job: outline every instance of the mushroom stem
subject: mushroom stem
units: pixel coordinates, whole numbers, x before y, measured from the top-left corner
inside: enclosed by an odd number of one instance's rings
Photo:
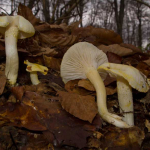
[[[109,113],[107,109],[106,98],[106,91],[105,86],[102,79],[101,78],[98,72],[98,71],[93,68],[90,68],[86,73],[87,78],[89,79],[94,86],[96,90],[97,95],[97,99],[98,111],[100,115],[102,118],[103,119],[109,123],[110,123],[118,127],[123,128],[127,128],[129,127],[123,120],[122,122],[122,117],[118,116],[114,114]]]
[[[14,85],[16,82],[18,74],[19,62],[17,47],[17,39],[19,32],[17,27],[13,26],[12,27],[8,27],[8,28],[5,33],[5,39],[6,55],[6,65],[5,74],[11,85]]]
[[[134,126],[134,115],[133,110],[134,112],[133,107],[133,99],[131,86],[129,85],[128,81],[127,81],[123,78],[118,78],[117,81],[117,85],[118,99],[120,108],[120,112],[123,113],[123,119],[128,125],[133,126]]]
[[[30,72],[30,78],[33,85],[36,85],[40,83],[40,82],[38,78],[37,71],[33,71],[35,72]]]

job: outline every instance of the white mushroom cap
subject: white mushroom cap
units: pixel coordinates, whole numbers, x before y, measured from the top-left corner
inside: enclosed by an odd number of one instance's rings
[[[138,70],[135,68],[131,66],[121,64],[105,63],[98,67],[98,71],[104,71],[108,72],[110,76],[117,78],[122,78],[126,79],[129,83],[130,86],[141,92],[147,92],[149,89],[149,87],[146,76]]]
[[[18,39],[22,39],[33,36],[35,32],[33,25],[27,20],[23,17],[18,15],[16,16],[1,16],[0,19],[0,33],[4,34],[6,30],[6,28],[7,28],[13,24],[14,26],[18,27],[19,32],[20,30],[18,37]]]
[[[97,67],[104,63],[108,62],[108,60],[106,54],[102,51],[98,49],[98,48],[91,44],[86,42],[80,42],[76,44],[75,44],[71,47],[68,50],[65,54],[62,61],[61,66],[61,76],[63,79],[63,80],[65,83],[71,80],[80,79],[86,79],[86,72],[91,68],[97,69]],[[106,72],[104,73],[100,73],[102,79],[105,79],[107,74]]]

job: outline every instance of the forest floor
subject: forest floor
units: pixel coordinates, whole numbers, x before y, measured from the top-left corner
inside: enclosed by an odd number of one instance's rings
[[[150,91],[143,93],[133,89],[134,111],[135,126],[127,129],[118,128],[102,120],[98,113],[96,102],[96,94],[95,89],[89,80],[82,79],[70,81],[64,84],[60,75],[60,66],[64,53],[75,43],[84,41],[89,42],[101,49],[105,52],[108,58],[109,62],[113,63],[130,65],[138,69],[149,78],[150,76],[150,57],[149,53],[144,53],[139,49],[133,45],[124,43],[119,35],[112,31],[100,28],[95,28],[91,26],[82,28],[78,28],[79,22],[75,22],[68,26],[65,24],[55,25],[51,25],[34,17],[31,11],[26,7],[19,4],[18,15],[21,15],[30,21],[33,25],[36,31],[35,35],[33,37],[23,40],[18,40],[19,66],[19,70],[17,82],[17,86],[11,87],[7,86],[7,80],[5,76],[5,41],[2,36],[0,40],[0,123],[0,149],[23,150],[37,149],[50,150],[74,150],[78,149],[87,150],[103,149],[112,150],[141,150],[150,150]],[[104,82],[106,87],[107,97],[107,105],[110,112],[120,115],[119,110],[117,91],[116,84],[116,79],[108,76]],[[47,75],[37,74],[41,83],[37,85],[31,85],[30,75],[26,70],[25,60],[28,60],[33,63],[37,63],[45,66],[49,68]]]

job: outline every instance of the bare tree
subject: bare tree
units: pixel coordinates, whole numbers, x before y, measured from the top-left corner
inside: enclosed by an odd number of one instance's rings
[[[123,22],[124,16],[125,4],[124,0],[120,0],[120,5],[119,3],[120,7],[118,5],[118,1],[116,0],[114,0],[114,6],[115,16],[117,27],[117,33],[120,34],[121,38],[122,36],[122,32]]]
[[[141,4],[145,4],[144,5],[150,8],[150,5],[148,3],[141,0],[133,0]]]

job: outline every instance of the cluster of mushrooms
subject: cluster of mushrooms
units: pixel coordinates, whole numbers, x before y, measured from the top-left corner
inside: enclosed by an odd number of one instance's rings
[[[86,42],[80,42],[70,47],[64,55],[61,65],[61,76],[65,84],[66,83],[71,80],[80,79],[89,79],[94,86],[96,90],[98,111],[103,120],[118,127],[123,128],[128,128],[134,126],[134,111],[133,106],[132,87],[141,92],[147,92],[149,89],[149,87],[146,76],[134,67],[120,64],[109,63],[106,55],[103,51],[98,49],[98,48],[91,44]],[[10,85],[15,85],[17,78],[18,74],[19,62],[17,47],[17,39],[24,39],[33,36],[35,32],[34,28],[30,22],[21,16],[17,15],[18,16],[0,16],[0,31],[5,37],[6,59],[6,63],[5,74],[8,80]],[[115,114],[110,113],[107,108],[106,99],[106,90],[103,81],[106,78],[107,74],[117,79],[117,87],[118,99],[120,108],[120,112],[124,115],[122,117]],[[31,63],[27,60],[23,62],[27,65],[27,71],[30,72],[30,76],[32,84],[36,85],[40,83],[38,79],[37,72],[38,71],[45,75],[47,74],[48,68],[44,66],[38,65],[40,64]]]
[[[64,55],[61,65],[61,76],[64,82],[65,83],[71,80],[80,79],[89,79],[90,81],[94,86],[96,91],[97,97],[97,101],[98,111],[103,120],[104,120],[109,123],[121,128],[128,128],[134,126],[134,112],[133,105],[132,88],[134,88],[139,91],[142,92],[147,92],[149,89],[149,87],[147,79],[145,75],[135,68],[131,66],[120,64],[109,63],[106,55],[103,51],[98,49],[98,48],[91,44],[86,42],[79,42],[68,49],[68,50]],[[120,111],[123,115],[122,117],[112,113],[108,112],[106,101],[106,90],[103,81],[106,77],[108,73],[111,77],[115,77],[117,80],[117,89]]]

